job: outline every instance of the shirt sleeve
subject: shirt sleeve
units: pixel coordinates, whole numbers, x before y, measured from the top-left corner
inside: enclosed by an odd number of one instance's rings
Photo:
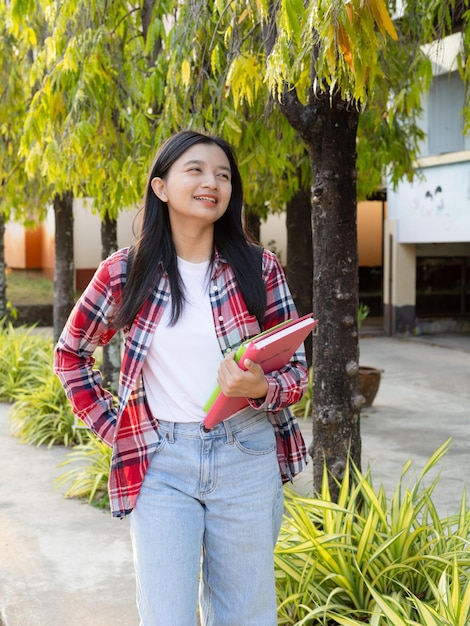
[[[264,401],[254,400],[249,401],[252,407],[274,412],[280,410],[298,402],[302,397],[308,386],[308,369],[303,343],[286,366],[279,370],[267,374],[268,390]],[[268,250],[263,250],[263,278],[266,286],[267,298],[267,306],[263,325],[265,330],[289,319],[298,319],[298,314],[282,268],[276,256]]]
[[[102,376],[99,370],[94,368],[96,360],[93,354],[98,347],[107,344],[116,332],[111,325],[112,318],[116,310],[116,303],[109,271],[110,260],[102,262],[88,286],[74,307],[62,332],[54,352],[54,370],[60,380],[71,403],[73,413],[79,418],[103,441],[111,447],[113,444],[116,421],[116,410],[113,395],[102,387]]]

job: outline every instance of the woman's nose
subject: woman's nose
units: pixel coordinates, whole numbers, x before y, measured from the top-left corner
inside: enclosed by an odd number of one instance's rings
[[[217,188],[218,184],[217,176],[215,174],[207,173],[207,174],[202,184],[204,187],[213,188]]]

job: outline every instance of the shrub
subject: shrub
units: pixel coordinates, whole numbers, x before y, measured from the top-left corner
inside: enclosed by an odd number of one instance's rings
[[[103,508],[109,508],[109,499],[107,488],[112,453],[111,449],[90,431],[87,431],[87,441],[77,446],[68,454],[66,459],[60,466],[66,466],[73,462],[77,465],[59,476],[56,481],[58,487],[71,483],[64,497],[75,498],[86,498],[88,502]]]
[[[387,500],[383,487],[376,493],[373,488],[369,470],[363,475],[352,463],[347,469],[337,504],[330,499],[326,471],[321,498],[306,498],[286,491],[286,516],[275,553],[279,615],[279,624],[312,624],[356,626],[366,623],[376,626],[462,625],[470,623],[470,598],[468,537],[470,532],[470,514],[463,494],[460,511],[455,515],[440,519],[431,498],[437,479],[428,487],[423,487],[423,478],[448,449],[450,442],[445,442],[430,459],[412,487],[405,488],[404,480],[411,464],[406,464],[391,499]]]
[[[34,334],[34,327],[20,327],[15,329],[11,323],[1,323],[0,328],[0,401],[13,402],[21,391],[32,389],[41,384],[41,378],[39,374],[47,368],[51,368],[52,358],[52,344],[50,340],[39,334]]]
[[[69,446],[83,441],[83,431],[76,429],[74,417],[68,400],[58,379],[53,372],[53,346],[51,338],[35,332],[35,327],[24,327],[14,328],[11,323],[2,323],[0,327],[0,400],[13,403],[11,414],[11,427],[13,434],[25,443],[51,446],[57,444]]]
[[[74,461],[80,461],[79,466],[70,470],[58,479],[59,485],[71,481],[71,486],[65,495],[69,497],[85,497],[106,507],[107,503],[106,487],[109,470],[111,451],[94,436],[87,428],[77,427],[77,421],[72,412],[69,402],[59,380],[53,371],[53,345],[51,339],[35,332],[33,327],[22,326],[15,329],[11,323],[2,322],[0,326],[0,401],[12,402],[11,419],[11,430],[23,443],[50,446],[55,445],[76,446],[65,464]],[[98,362],[102,353],[98,353]]]
[[[286,515],[275,552],[279,624],[304,625],[309,624],[357,626],[367,623],[374,626],[467,626],[470,622],[470,513],[463,493],[460,509],[455,515],[440,518],[431,500],[438,477],[426,488],[423,480],[451,445],[449,440],[436,451],[412,485],[406,488],[405,477],[412,463],[405,465],[392,497],[388,500],[382,486],[375,492],[369,470],[363,475],[352,463],[347,466],[337,502],[331,501],[326,469],[320,498],[305,498],[286,490]],[[26,443],[76,445],[62,465],[76,464],[57,479],[58,487],[70,483],[65,497],[86,498],[90,503],[108,508],[107,484],[112,451],[87,429],[77,429],[68,400],[52,369],[52,346],[49,340],[35,334],[29,329],[0,325],[0,398],[14,401],[12,423],[14,432]]]
[[[17,436],[25,443],[36,445],[59,445],[70,446],[84,442],[86,431],[76,427],[76,422],[68,400],[60,382],[52,370],[51,362],[50,360],[48,366],[41,371],[37,370],[36,375],[37,386],[21,390],[16,393],[16,400],[13,405],[11,415],[11,425],[13,434]]]

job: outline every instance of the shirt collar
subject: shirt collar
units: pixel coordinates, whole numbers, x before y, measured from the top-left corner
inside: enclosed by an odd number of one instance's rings
[[[228,263],[224,256],[216,250],[215,251],[212,276],[210,277],[213,279],[217,278],[223,272],[224,268]]]

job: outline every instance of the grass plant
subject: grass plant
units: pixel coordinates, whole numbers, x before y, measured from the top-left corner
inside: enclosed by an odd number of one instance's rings
[[[434,453],[411,488],[404,484],[411,463],[406,464],[392,496],[388,500],[382,486],[375,492],[369,470],[363,475],[352,463],[347,469],[337,503],[331,501],[325,473],[321,498],[305,498],[291,492],[286,493],[286,515],[275,554],[279,616],[279,624],[305,625],[310,624],[357,626],[366,623],[375,626],[456,625],[469,624],[470,587],[469,582],[470,560],[469,544],[470,530],[470,516],[464,493],[458,514],[440,519],[432,500],[432,493],[439,478],[434,479],[429,486],[424,486],[424,478],[442,457],[450,445],[449,440]]]
[[[0,401],[11,402],[15,400],[20,392],[31,389],[41,384],[40,376],[37,376],[46,369],[50,369],[52,360],[52,341],[39,334],[35,334],[35,327],[24,327],[14,328],[11,323],[0,324]]]
[[[36,332],[34,327],[21,326],[15,329],[11,323],[0,324],[0,401],[12,403],[11,418],[11,432],[25,443],[37,445],[63,445],[68,446],[83,442],[84,432],[75,428],[74,419],[69,402],[58,379],[53,372],[53,341],[48,337]]]
[[[86,437],[86,431],[76,427],[75,419],[66,396],[60,382],[53,372],[50,363],[49,368],[37,376],[38,386],[18,392],[11,413],[11,425],[13,434],[25,443],[39,446],[46,445],[50,447],[54,445],[61,445],[69,447],[83,442]]]
[[[69,483],[69,487],[65,493],[65,497],[87,499],[88,502],[100,507],[107,508],[109,504],[107,488],[112,452],[110,448],[93,434],[88,431],[87,440],[80,445],[75,446],[72,451],[68,453],[67,458],[60,467],[74,465],[56,479],[57,486],[61,487]]]
[[[77,466],[70,469],[57,479],[59,486],[71,481],[70,487],[65,495],[69,497],[87,498],[91,502],[106,507],[108,502],[106,490],[111,454],[110,449],[99,441],[88,429],[80,427],[71,410],[70,404],[59,380],[53,371],[53,345],[50,338],[34,331],[34,327],[21,326],[15,329],[11,323],[2,323],[0,327],[0,401],[12,403],[10,424],[12,433],[24,443],[39,446],[61,445],[74,448],[63,465],[76,462]],[[101,353],[97,355],[99,362]]]
[[[463,492],[459,510],[453,515],[440,517],[433,502],[433,493],[440,476],[430,480],[430,472],[442,458],[450,446],[450,439],[434,453],[414,482],[409,479],[410,461],[405,465],[391,497],[387,497],[383,486],[374,489],[370,469],[363,474],[351,463],[347,466],[336,503],[330,499],[326,469],[320,498],[306,498],[286,489],[286,514],[275,551],[276,581],[279,625],[362,626],[470,626],[470,512]],[[52,341],[28,328],[15,328],[5,323],[0,326],[0,400],[12,402],[12,431],[26,443],[50,446],[56,444],[73,446],[62,466],[68,469],[56,480],[59,487],[69,484],[65,497],[85,499],[95,505],[108,509],[107,485],[112,451],[87,429],[77,428],[66,396],[52,369]]]

